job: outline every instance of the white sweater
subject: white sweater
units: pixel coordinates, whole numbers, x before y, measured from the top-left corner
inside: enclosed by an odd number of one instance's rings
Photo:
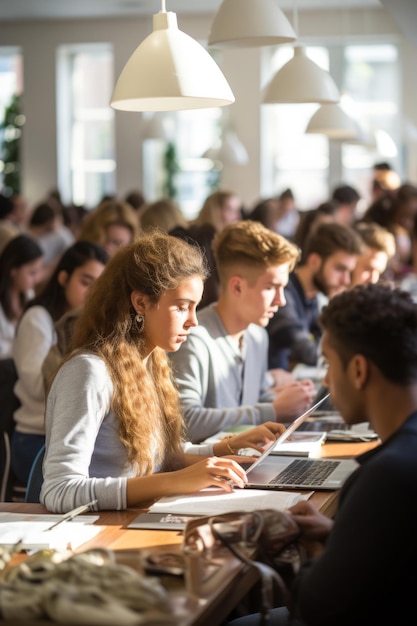
[[[19,323],[13,345],[13,356],[17,370],[18,378],[14,391],[21,404],[14,414],[17,431],[30,434],[44,434],[44,420],[45,404],[44,383],[42,373],[42,364],[51,346],[56,343],[56,334],[53,319],[45,308],[41,306],[35,306],[28,309],[24,314]]]
[[[2,306],[0,304],[0,358],[8,358],[12,356],[12,349],[15,332],[15,325],[7,318],[5,314]]]

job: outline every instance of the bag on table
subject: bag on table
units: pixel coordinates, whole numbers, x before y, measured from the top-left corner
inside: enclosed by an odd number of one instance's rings
[[[188,522],[185,529],[183,546],[185,554],[194,554],[204,558],[208,562],[217,560],[225,548],[245,564],[256,567],[260,575],[262,588],[261,624],[265,623],[269,609],[273,607],[274,586],[279,591],[281,603],[290,608],[291,600],[289,589],[295,575],[298,571],[302,560],[302,555],[297,540],[301,531],[289,513],[272,509],[265,509],[253,512],[236,512],[194,519]]]

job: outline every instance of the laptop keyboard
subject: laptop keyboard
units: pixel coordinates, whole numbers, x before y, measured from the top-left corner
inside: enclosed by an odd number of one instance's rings
[[[268,483],[273,484],[303,485],[308,486],[321,485],[339,464],[339,461],[333,461],[327,460],[319,461],[315,460],[297,459],[291,463]]]

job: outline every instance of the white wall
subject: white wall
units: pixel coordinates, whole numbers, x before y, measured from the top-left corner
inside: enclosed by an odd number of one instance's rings
[[[88,42],[110,42],[114,48],[116,77],[127,59],[140,42],[151,32],[151,16],[145,18],[60,21],[0,22],[0,46],[21,46],[24,57],[24,110],[27,120],[24,130],[23,145],[23,192],[31,203],[37,202],[52,187],[56,186],[55,56],[58,45]],[[260,67],[261,51],[257,49],[234,51],[230,50],[222,52],[222,68],[235,94],[236,102],[229,107],[230,122],[248,149],[250,161],[246,167],[225,167],[222,178],[223,186],[238,190],[244,202],[249,206],[260,196],[260,102],[261,74]],[[348,35],[349,39],[374,37],[384,40],[395,36],[401,45],[404,77],[403,101],[406,116],[417,126],[417,93],[415,87],[415,65],[417,50],[402,37],[395,22],[383,9],[359,10],[349,12],[348,33],[346,29],[346,11],[304,12],[299,14],[299,37],[307,43],[335,39]],[[121,195],[135,187],[142,187],[142,172],[140,134],[142,115],[137,113],[116,112],[116,137],[117,193]],[[178,16],[179,27],[193,37],[201,41],[206,40],[213,16]],[[417,147],[412,143],[407,150],[409,163],[406,175],[411,180],[417,180]]]

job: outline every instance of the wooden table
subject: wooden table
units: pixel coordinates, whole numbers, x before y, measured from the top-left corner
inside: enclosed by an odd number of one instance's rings
[[[179,623],[185,626],[206,626],[221,623],[258,582],[258,574],[254,569],[244,566],[232,557],[227,559],[221,569],[221,579],[207,590],[205,597],[198,597],[185,593],[178,593],[178,601],[185,605],[189,614]],[[179,552],[182,544],[182,533],[177,531],[140,530],[127,528],[128,524],[144,509],[129,509],[125,511],[102,511],[97,524],[105,527],[100,533],[81,547],[78,551],[83,551],[96,547],[105,547],[115,552],[121,561],[129,560],[129,565],[135,565],[132,560],[139,551],[145,549],[160,550],[166,552]],[[377,445],[377,443],[348,444],[344,443],[333,443],[323,445],[320,455],[324,457],[345,458],[355,456]],[[314,492],[311,499],[324,514],[333,517],[337,506],[337,492]],[[0,503],[0,512],[33,513],[48,513],[41,504]],[[35,621],[32,626],[50,626],[51,622]],[[11,626],[12,622],[0,620],[0,624]],[[183,581],[180,586],[180,591],[185,592]],[[16,561],[26,557],[18,555]]]

